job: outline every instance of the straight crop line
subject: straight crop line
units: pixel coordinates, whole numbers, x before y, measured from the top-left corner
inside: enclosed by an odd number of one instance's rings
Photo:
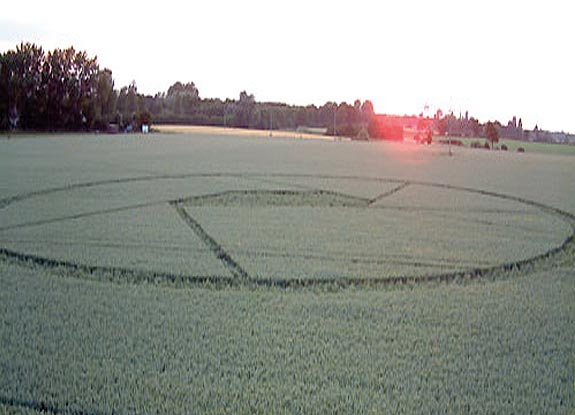
[[[171,202],[170,205],[173,206],[176,211],[181,218],[190,228],[208,247],[232,274],[236,278],[248,279],[249,275],[223,248],[215,239],[210,236],[196,220],[192,218],[180,204],[176,202]]]
[[[453,217],[446,215],[461,214],[465,215],[476,214],[488,214],[527,215],[537,215],[538,212],[531,210],[519,210],[490,208],[462,208],[460,209],[452,207],[435,206],[425,206],[401,205],[385,205],[370,206],[370,208],[375,209],[387,210],[413,213],[426,212],[440,216]]]
[[[261,184],[265,183],[272,184],[279,186],[288,187],[305,190],[318,190],[312,186],[309,186],[296,183],[290,183],[289,181],[273,179],[265,176],[260,177],[248,176],[243,177],[244,180],[249,180],[256,183]]]
[[[480,265],[494,266],[494,263],[480,260],[476,261],[459,261],[442,258],[426,261],[418,261],[410,259],[406,256],[402,259],[398,259],[387,255],[381,255],[386,259],[376,259],[353,256],[349,257],[344,254],[325,255],[308,253],[303,254],[268,251],[234,250],[234,254],[255,258],[280,258],[302,260],[309,260],[326,261],[348,263],[348,262],[360,264],[375,265],[386,265],[390,264],[416,267],[449,268],[463,268],[476,267]]]
[[[85,218],[95,216],[121,212],[149,207],[156,205],[161,205],[167,203],[166,201],[158,201],[154,202],[151,202],[119,207],[88,212],[81,213],[60,217],[17,224],[0,227],[0,232],[10,230],[31,227],[44,225],[67,221],[70,220]]]
[[[190,247],[177,243],[165,243],[159,242],[155,243],[145,242],[114,242],[104,239],[87,239],[89,238],[79,239],[69,238],[65,239],[61,238],[54,240],[48,238],[23,237],[21,238],[11,238],[4,240],[0,238],[0,242],[14,244],[32,246],[47,246],[49,245],[67,247],[65,246],[76,246],[80,245],[87,248],[98,248],[119,250],[134,249],[153,249],[158,251],[179,252],[190,252]],[[211,252],[207,247],[203,247],[192,250],[201,254],[211,254]]]
[[[296,196],[304,194],[311,196],[331,196],[353,202],[353,206],[362,207],[366,207],[370,199],[368,199],[347,195],[346,194],[329,190],[311,189],[303,191],[290,189],[284,190],[277,189],[275,190],[229,190],[207,195],[193,196],[185,198],[176,199],[169,202],[174,205],[178,205],[183,204],[195,206],[203,206],[202,201],[216,199],[222,197],[238,195],[237,196],[243,195],[248,196],[257,196],[263,194],[278,196]],[[263,203],[261,206],[265,206]]]
[[[226,177],[243,177],[242,175],[221,173],[191,173],[187,174],[169,174],[155,175],[137,176],[86,182],[76,183],[34,191],[0,199],[0,210],[14,203],[18,203],[31,198],[48,195],[55,193],[97,187],[107,185],[116,185],[130,183],[147,182],[159,180],[185,179],[190,178]]]
[[[402,183],[398,186],[386,192],[379,195],[374,198],[369,200],[368,206],[373,204],[379,201],[384,198],[388,197],[402,190],[411,184],[409,182],[405,182],[403,183]]]
[[[305,287],[325,284],[341,287],[354,285],[373,286],[378,285],[383,286],[409,283],[432,282],[447,282],[468,279],[487,278],[501,278],[501,274],[508,275],[524,274],[540,269],[550,269],[571,262],[575,255],[575,214],[538,202],[516,196],[466,187],[430,182],[355,176],[337,176],[301,174],[216,173],[212,172],[132,177],[72,184],[65,186],[31,192],[0,199],[0,210],[12,204],[36,197],[70,190],[95,187],[104,185],[172,179],[227,177],[244,178],[271,178],[275,179],[302,178],[349,179],[381,183],[395,183],[398,187],[373,199],[375,201],[399,191],[410,184],[452,190],[464,191],[520,203],[539,211],[559,218],[569,226],[571,232],[562,244],[534,257],[504,264],[441,274],[413,276],[385,277],[371,279],[359,277],[337,281],[330,279],[316,279],[276,280],[268,278],[236,278],[236,276],[248,277],[248,275],[199,224],[188,215],[182,207],[177,209],[178,204],[185,203],[185,199],[165,201],[174,207],[192,229],[196,226],[198,234],[232,273],[225,276],[186,276],[182,277],[171,274],[107,267],[83,265],[16,252],[0,247],[0,262],[13,259],[17,264],[36,266],[50,270],[65,270],[66,274],[85,278],[85,273],[94,276],[101,280],[139,282],[156,282],[164,280],[176,283],[181,282],[191,284],[213,283],[215,287],[245,285],[279,287]],[[158,204],[163,202],[154,202],[122,208],[119,208],[62,218],[55,220],[65,220]],[[382,206],[369,206],[374,209],[386,209],[416,211],[435,211],[445,213],[447,209]],[[506,212],[498,209],[467,209],[467,212]],[[35,226],[43,223],[29,223],[15,226]],[[371,199],[361,199],[368,203]]]
[[[225,282],[229,284],[233,283],[232,278],[228,275],[181,275],[162,272],[140,270],[131,268],[111,267],[76,263],[63,260],[48,258],[30,254],[21,253],[4,248],[0,248],[0,261],[13,261],[17,264],[30,268],[39,267],[49,271],[55,271],[59,274],[87,280],[111,282],[149,283],[154,284],[160,282],[164,282],[176,284],[204,284],[218,282]]]

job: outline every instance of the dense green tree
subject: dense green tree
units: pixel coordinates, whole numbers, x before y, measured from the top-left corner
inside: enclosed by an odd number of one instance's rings
[[[12,126],[16,128],[56,130],[107,129],[110,122],[116,122],[122,127],[132,126],[137,129],[142,120],[175,123],[198,124],[267,129],[295,129],[299,126],[328,128],[332,129],[336,115],[338,134],[353,136],[360,129],[368,125],[374,113],[372,102],[356,100],[352,106],[344,102],[339,105],[329,102],[318,108],[314,104],[305,107],[274,103],[258,103],[253,95],[243,91],[237,100],[201,99],[197,88],[193,82],[184,83],[176,82],[164,93],[159,93],[154,96],[144,96],[139,93],[135,82],[116,91],[111,70],[99,68],[96,58],[91,58],[84,52],[77,52],[73,48],[59,49],[46,53],[34,44],[22,43],[15,50],[0,54],[0,129],[6,129]]]
[[[37,111],[39,104],[40,91],[42,87],[41,71],[44,55],[43,49],[35,45],[27,43],[22,43],[13,51],[9,51],[2,55],[0,73],[0,89],[1,99],[0,108],[2,115],[0,124],[4,128],[11,128],[32,126],[38,118]]]
[[[136,129],[143,120],[156,122],[209,125],[266,129],[296,129],[300,127],[311,127],[328,129],[328,133],[353,137],[362,132],[364,137],[368,131],[374,136],[399,135],[395,132],[399,125],[386,125],[390,120],[381,119],[377,121],[372,102],[356,100],[352,104],[328,102],[321,106],[292,106],[280,103],[258,103],[252,95],[243,90],[237,100],[202,99],[194,82],[177,82],[170,86],[167,91],[151,96],[145,96],[139,93],[135,82],[116,91],[111,70],[99,68],[96,58],[91,58],[84,52],[77,52],[74,48],[60,49],[45,53],[42,48],[30,43],[22,43],[13,50],[0,54],[0,129],[14,128],[48,130],[106,129],[111,122],[117,122],[123,127],[131,125]],[[433,120],[433,128],[441,134],[448,134],[452,136],[487,136],[487,129],[466,112],[464,117],[456,117],[452,112],[446,115],[438,111]],[[522,129],[522,120],[515,118],[505,126],[495,124],[488,129],[495,128],[498,137],[525,138]],[[540,132],[536,131],[532,134],[537,138]],[[492,146],[498,141],[490,140]]]
[[[36,129],[81,129],[86,120],[86,116],[95,86],[98,69],[96,58],[89,58],[85,52],[77,52],[72,48],[55,50],[45,54],[41,48],[29,43],[22,43],[13,51],[9,51],[2,55],[2,66],[0,77],[0,92],[3,96],[2,117],[0,125]]]
[[[110,122],[114,121],[116,116],[116,110],[117,96],[114,90],[114,82],[112,77],[112,73],[109,69],[105,69],[98,72],[96,76],[96,90],[91,100],[89,100],[90,107],[88,113],[91,119],[90,128],[105,130]]]
[[[184,84],[177,82],[170,86],[165,97],[165,106],[168,113],[174,116],[174,120],[181,120],[190,119],[199,112],[199,92],[194,83],[192,82]]]
[[[139,102],[138,97],[137,86],[134,80],[128,87],[126,99],[125,116],[131,120],[135,120],[138,115],[139,109]]]
[[[170,86],[167,92],[167,97],[179,95],[187,95],[197,100],[199,99],[199,92],[197,88],[193,82],[183,84],[179,81]]]
[[[89,107],[88,103],[96,89],[96,76],[99,70],[95,58],[89,58],[85,52],[76,52],[73,47],[63,50],[57,49],[47,54],[42,67],[43,89],[41,95],[45,101],[44,110],[48,129],[81,129],[87,121],[85,113]]]

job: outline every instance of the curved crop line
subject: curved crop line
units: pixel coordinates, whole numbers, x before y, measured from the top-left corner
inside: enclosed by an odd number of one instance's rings
[[[518,197],[487,191],[442,184],[388,179],[350,177],[298,175],[276,175],[271,177],[307,177],[336,179],[340,178],[364,180],[374,180],[400,184],[394,193],[411,184],[464,191],[519,202],[560,218],[570,226],[572,232],[560,245],[534,257],[514,262],[493,266],[426,276],[407,276],[370,278],[322,279],[279,279],[265,278],[251,279],[247,274],[199,224],[179,204],[187,199],[175,200],[169,202],[186,223],[231,271],[234,277],[224,276],[185,276],[159,272],[141,271],[133,269],[84,265],[17,252],[0,247],[0,261],[12,260],[21,266],[37,266],[44,269],[58,271],[70,276],[104,281],[159,282],[183,283],[187,285],[207,284],[211,287],[256,286],[287,288],[301,288],[323,286],[336,289],[351,286],[389,286],[435,282],[444,283],[461,280],[472,280],[482,278],[498,278],[516,271],[536,270],[539,266],[543,268],[554,265],[550,261],[560,259],[562,255],[572,256],[575,251],[575,215],[541,203]],[[222,177],[224,174],[193,174],[191,175],[172,175],[119,179],[78,184],[32,192],[0,200],[0,209],[23,200],[42,195],[74,189],[110,184],[152,180],[198,177]],[[30,399],[12,398],[0,395],[0,404],[16,409],[21,409],[56,415],[109,415],[98,409],[80,409],[75,405],[67,407]],[[51,221],[72,219],[147,206],[152,204],[134,206],[76,215]],[[383,194],[375,199],[387,196]],[[228,175],[236,177],[245,175]],[[25,226],[35,225],[30,223]]]
[[[305,178],[336,179],[373,181],[391,183],[405,183],[405,180],[355,176],[339,176],[279,173],[273,174],[245,173],[228,173],[215,172],[211,173],[198,173],[176,174],[138,176],[77,183],[29,192],[1,199],[0,200],[0,210],[14,203],[17,203],[31,198],[54,193],[86,188],[115,184],[161,180],[196,178],[223,178],[227,177],[255,179],[260,178],[264,180],[277,177],[282,178]],[[311,186],[310,189],[320,190]]]
[[[138,176],[103,180],[77,183],[40,190],[34,191],[0,199],[0,210],[11,204],[23,201],[31,198],[59,192],[64,192],[72,190],[108,185],[138,182],[145,182],[157,180],[184,179],[194,177],[200,178],[205,177],[240,177],[244,175],[221,173],[193,173],[189,174],[172,174],[160,175]]]
[[[387,183],[395,183],[399,184],[401,188],[408,185],[418,185],[463,191],[519,202],[528,205],[547,211],[551,211],[559,216],[568,217],[575,219],[575,215],[547,205],[527,199],[515,196],[461,186],[414,180],[406,180],[389,178],[367,177],[348,175],[324,175],[284,173],[263,174],[255,173],[191,173],[187,174],[175,174],[140,176],[79,183],[30,192],[2,199],[0,199],[0,210],[11,204],[35,197],[52,193],[112,184],[161,180],[195,178],[224,177],[229,177],[260,178],[265,179],[278,177],[281,178],[309,178],[332,179],[367,181]],[[333,192],[335,194],[344,195],[348,197],[355,197],[343,193]]]
[[[141,282],[154,283],[162,282],[181,283],[193,285],[204,284],[214,287],[229,287],[237,285],[285,288],[303,288],[317,286],[328,286],[334,288],[343,288],[351,286],[374,286],[381,287],[399,285],[435,282],[450,282],[460,280],[472,280],[482,278],[501,277],[501,274],[529,269],[534,270],[540,264],[557,256],[569,248],[575,247],[575,237],[572,233],[561,245],[535,257],[490,267],[469,269],[467,270],[422,276],[404,276],[365,278],[343,278],[339,279],[325,278],[287,279],[260,278],[254,279],[248,278],[244,279],[232,278],[225,276],[188,276],[121,268],[84,265],[16,252],[0,248],[0,257],[14,260],[20,265],[37,266],[50,270],[64,271],[67,275],[85,279],[93,279],[103,281]],[[95,278],[86,278],[86,275],[95,276]]]
[[[60,260],[29,254],[19,252],[0,247],[0,260],[10,260],[14,261],[19,265],[31,267],[38,267],[52,271],[64,272],[66,275],[88,280],[112,282],[117,281],[137,283],[152,283],[167,282],[175,284],[205,284],[219,281],[229,283],[233,281],[231,277],[220,275],[183,275],[164,272],[141,270],[129,268],[81,264],[69,261]]]
[[[141,271],[132,269],[82,265],[76,263],[56,260],[0,248],[0,259],[11,259],[20,264],[38,266],[49,269],[63,270],[68,274],[82,277],[86,274],[91,275],[100,275],[98,279],[113,281],[118,279],[139,282],[180,282],[192,284],[209,284],[214,287],[244,285],[274,287],[303,287],[327,285],[335,287],[358,286],[386,286],[400,284],[432,282],[446,282],[458,280],[495,277],[512,272],[544,266],[550,266],[549,262],[575,249],[575,215],[541,203],[515,196],[465,187],[429,182],[354,176],[340,176],[297,174],[266,174],[196,173],[189,174],[146,176],[82,183],[27,193],[0,200],[0,209],[13,203],[37,196],[79,188],[84,188],[110,184],[157,180],[211,177],[237,177],[256,178],[260,177],[341,179],[384,182],[399,184],[395,191],[399,191],[408,185],[419,185],[473,193],[521,203],[562,219],[571,228],[571,232],[562,244],[534,257],[504,264],[422,276],[382,276],[371,278],[362,277],[341,279],[321,278],[290,279],[252,278],[230,256],[179,204],[191,198],[185,198],[169,201],[180,216],[232,273],[233,277],[225,276],[184,276],[158,272]],[[337,192],[323,191],[340,196],[354,197]],[[132,209],[136,207],[127,207],[122,209]]]
[[[16,409],[16,408],[34,411],[44,414],[59,415],[109,415],[109,413],[95,409],[87,410],[79,408],[77,409],[75,404],[73,407],[62,407],[42,401],[29,400],[23,399],[9,398],[4,396],[0,396],[0,404],[2,404]]]

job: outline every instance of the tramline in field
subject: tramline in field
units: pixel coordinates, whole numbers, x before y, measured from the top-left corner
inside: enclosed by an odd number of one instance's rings
[[[44,136],[0,140],[0,413],[16,414],[221,413],[329,413],[570,414],[575,404],[574,372],[575,274],[573,161],[571,156],[485,152],[458,148],[450,158],[441,147],[383,143],[359,143],[212,134],[205,131],[190,134]]]
[[[42,264],[79,269],[92,274],[126,273],[132,278],[140,272],[142,281],[154,274],[154,280],[187,281],[291,285],[325,283],[344,284],[414,282],[471,278],[516,267],[565,247],[573,234],[572,217],[538,204],[501,195],[444,185],[375,178],[213,174],[196,174],[177,177],[139,177],[109,182],[80,184],[64,189],[45,190],[40,194],[22,195],[11,203],[5,200],[0,231],[5,255]],[[345,194],[355,187],[362,188],[364,196]]]

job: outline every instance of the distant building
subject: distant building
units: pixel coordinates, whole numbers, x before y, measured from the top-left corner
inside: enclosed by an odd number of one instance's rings
[[[524,131],[524,139],[528,141],[535,142],[541,142],[563,144],[575,144],[575,135],[563,132],[553,132],[537,129],[531,131]]]

